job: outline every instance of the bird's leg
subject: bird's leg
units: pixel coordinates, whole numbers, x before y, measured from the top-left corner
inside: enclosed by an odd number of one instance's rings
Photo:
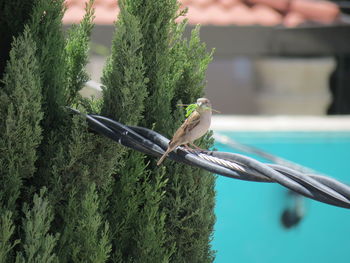
[[[184,149],[190,152],[193,152],[195,150],[193,149],[192,148],[187,145],[189,144],[183,144]]]
[[[203,149],[197,146],[193,143],[190,143],[190,145],[194,147],[197,151],[206,152],[209,150]]]

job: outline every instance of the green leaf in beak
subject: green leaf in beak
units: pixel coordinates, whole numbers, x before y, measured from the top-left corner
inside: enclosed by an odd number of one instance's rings
[[[196,110],[198,106],[198,104],[191,104],[187,106],[186,109],[186,118],[190,116],[192,113],[192,112]]]

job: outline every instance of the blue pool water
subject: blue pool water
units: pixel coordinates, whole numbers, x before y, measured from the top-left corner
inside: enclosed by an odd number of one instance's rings
[[[243,262],[247,263],[260,262],[276,263],[313,262],[323,263],[334,262],[340,263],[349,261],[350,237],[350,210],[332,206],[308,199],[303,199],[305,216],[296,227],[289,229],[283,228],[280,219],[282,211],[293,202],[285,188],[277,184],[248,182],[222,177],[218,177],[216,186],[217,192],[216,214],[217,218],[213,243],[213,247],[217,252],[215,263]],[[349,164],[350,160],[350,132],[344,132],[241,132],[219,132],[239,142],[257,147],[268,152],[316,170],[349,184],[350,180]],[[232,149],[218,143],[214,146],[220,151],[237,152]]]

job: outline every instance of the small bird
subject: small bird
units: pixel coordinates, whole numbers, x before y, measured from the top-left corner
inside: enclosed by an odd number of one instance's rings
[[[198,149],[200,148],[193,144],[193,141],[203,136],[208,130],[210,126],[211,122],[212,110],[210,101],[206,98],[199,98],[197,101],[197,107],[178,129],[175,133],[173,137],[170,141],[167,149],[165,153],[161,157],[157,163],[158,167],[160,165],[170,152],[174,150],[177,146],[184,145],[188,148],[188,143]]]

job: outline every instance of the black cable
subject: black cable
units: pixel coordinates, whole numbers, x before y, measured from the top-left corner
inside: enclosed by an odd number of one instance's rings
[[[173,160],[179,162],[204,169],[210,172],[236,179],[260,182],[273,182],[278,183],[295,192],[312,199],[339,207],[350,208],[350,187],[332,178],[322,175],[306,174],[281,165],[271,164],[265,164],[246,156],[238,154],[215,151],[207,151],[203,152],[186,150],[181,147],[179,147],[170,153],[168,157]],[[125,146],[141,152],[155,157],[159,157],[164,153],[168,146],[169,140],[155,131],[141,127],[124,125],[109,118],[97,115],[81,114],[78,110],[70,109],[75,113],[85,116],[90,128],[98,133],[111,139]]]

